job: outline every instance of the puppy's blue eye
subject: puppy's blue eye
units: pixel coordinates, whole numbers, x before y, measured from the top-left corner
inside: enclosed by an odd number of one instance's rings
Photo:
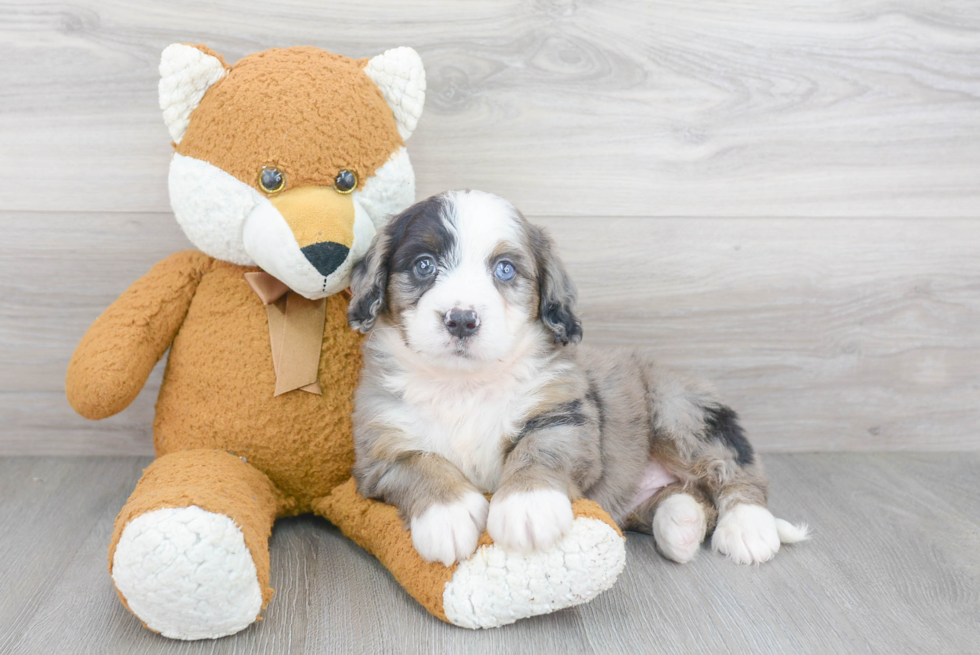
[[[414,270],[416,275],[421,278],[425,278],[433,274],[436,269],[434,260],[430,257],[421,257],[414,263]]]
[[[514,278],[516,272],[513,264],[507,261],[501,261],[496,264],[494,272],[495,277],[503,281],[509,281]]]

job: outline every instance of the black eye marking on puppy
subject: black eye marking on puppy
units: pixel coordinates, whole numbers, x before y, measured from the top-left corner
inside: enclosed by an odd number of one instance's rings
[[[410,272],[419,258],[427,255],[434,258],[439,267],[447,269],[455,265],[456,255],[456,236],[450,228],[443,203],[439,199],[423,201],[425,205],[422,211],[416,212],[404,223],[404,227],[399,231],[392,231],[393,237],[397,235],[397,239],[393,241],[392,253],[389,264],[389,273]],[[399,222],[400,216],[393,220]],[[401,227],[393,224],[394,228]]]
[[[382,312],[388,311],[386,292],[390,275],[410,270],[417,257],[426,253],[438,255],[441,250],[450,251],[454,246],[455,240],[451,232],[444,225],[444,205],[440,197],[431,197],[412,206],[390,220],[386,227],[376,236],[366,255],[353,269],[351,287],[352,297],[348,310],[348,321],[351,327],[365,333],[371,330]],[[439,238],[430,238],[434,233]],[[430,276],[430,285],[435,276]]]
[[[388,309],[391,314],[398,314],[402,310],[416,306],[423,295],[435,285],[441,271],[449,270],[455,265],[458,258],[456,236],[450,221],[449,208],[443,200],[439,199],[430,204],[426,201],[428,209],[414,214],[411,219],[406,221],[397,242],[393,241],[388,270]]]

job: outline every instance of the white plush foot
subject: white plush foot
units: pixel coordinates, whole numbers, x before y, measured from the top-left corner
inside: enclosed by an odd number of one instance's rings
[[[470,491],[459,501],[449,504],[434,504],[417,517],[411,519],[410,525],[413,544],[420,555],[428,561],[440,562],[448,566],[473,554],[480,536],[486,524],[489,503],[482,494]]]
[[[261,591],[253,559],[245,543],[242,531],[230,517],[192,507],[155,510],[137,517],[126,526],[117,545],[112,562],[112,578],[129,607],[148,627],[169,638],[189,640],[221,637],[239,632],[255,621],[262,607]]]
[[[496,495],[491,502],[489,516],[487,522],[487,531],[496,544],[506,549],[524,553],[546,549],[554,544],[570,530],[574,518],[571,503],[566,494],[552,489],[543,489],[509,494],[499,500]]]
[[[685,493],[677,493],[666,498],[656,509],[653,520],[653,533],[660,552],[667,558],[679,563],[690,562],[698,553],[705,536],[707,524],[705,513],[701,504],[690,495]]]
[[[443,597],[444,611],[449,622],[465,628],[490,628],[509,624],[523,618],[549,613],[588,602],[613,585],[625,565],[625,542],[621,535],[606,523],[597,519],[581,517],[573,520],[568,534],[548,550],[525,554],[505,549],[496,544],[481,547],[471,559],[460,562],[452,578],[446,585]]]
[[[712,538],[712,548],[725,555],[736,563],[757,564],[769,560],[779,551],[780,539],[775,518],[769,510],[762,506],[751,504],[740,504],[727,511],[722,513]]]

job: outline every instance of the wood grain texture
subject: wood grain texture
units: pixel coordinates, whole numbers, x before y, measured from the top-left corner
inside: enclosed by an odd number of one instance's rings
[[[157,66],[161,49],[172,42],[205,42],[231,60],[273,46],[311,44],[360,58],[400,44],[415,46],[428,66],[428,106],[411,144],[421,195],[457,187],[492,189],[537,215],[780,216],[977,216],[980,198],[980,6],[972,0],[748,1],[736,3],[720,0],[469,2],[374,0],[356,5],[308,0],[277,1],[274,11],[258,0],[105,1],[79,0],[62,3],[3,3],[0,139],[0,207],[10,210],[166,211],[169,140],[156,104]]]
[[[454,628],[430,617],[396,585],[382,567],[323,520],[304,516],[279,522],[272,537],[272,585],[278,590],[263,621],[234,636],[216,641],[176,643],[147,631],[118,603],[104,561],[114,513],[122,506],[146,458],[0,458],[0,525],[6,532],[0,544],[0,583],[7,592],[0,600],[0,653],[297,653],[585,653],[972,653],[980,637],[980,498],[973,491],[980,482],[980,455],[975,454],[775,455],[765,458],[773,488],[771,505],[778,516],[809,521],[816,531],[813,541],[784,548],[772,562],[759,567],[739,567],[705,550],[691,565],[675,565],[656,555],[648,535],[628,535],[627,567],[615,586],[590,604],[494,630],[472,631]]]
[[[254,1],[104,2],[85,0],[59,4],[1,3],[0,54],[7,63],[0,74],[0,232],[0,454],[147,454],[160,365],[131,408],[106,422],[90,423],[74,415],[63,397],[63,378],[70,354],[88,325],[128,284],[169,253],[189,246],[169,212],[166,185],[169,139],[155,102],[159,50],[172,41],[207,42],[232,60],[267,47],[308,43],[359,57],[402,43],[419,49],[429,74],[428,108],[410,145],[422,195],[462,185],[504,194],[555,234],[582,293],[581,308],[590,343],[650,346],[667,363],[714,380],[739,411],[762,451],[980,449],[980,258],[980,5],[964,0],[933,4],[919,0],[690,2],[469,2],[371,0],[356,7],[297,0],[278,3],[274,12]]]
[[[669,364],[712,379],[742,415],[759,450],[980,450],[980,4],[969,0],[610,1],[558,0],[449,3],[441,0],[345,3],[208,0],[70,0],[60,3],[0,3],[0,180],[0,454],[147,455],[160,365],[130,409],[104,422],[86,422],[69,409],[62,389],[68,358],[89,323],[155,261],[189,245],[170,215],[166,184],[170,144],[156,101],[158,53],[171,42],[206,42],[231,60],[268,47],[311,44],[358,58],[407,44],[421,52],[430,79],[426,111],[410,144],[421,196],[456,187],[483,188],[506,196],[553,233],[579,286],[587,339],[592,343],[649,347]],[[0,458],[0,653],[467,652],[964,653],[980,644],[980,453],[767,456],[776,515],[811,521],[817,537],[760,568],[737,568],[706,552],[688,567],[670,564],[655,554],[647,536],[630,535],[627,568],[615,588],[587,606],[480,633],[456,629],[428,617],[375,561],[322,520],[304,516],[278,523],[271,543],[275,599],[264,621],[229,639],[181,644],[150,633],[120,606],[106,573],[106,549],[114,518],[148,458]]]
[[[583,320],[589,342],[650,348],[662,361],[715,381],[723,396],[742,414],[752,439],[764,450],[777,451],[980,448],[980,281],[980,222],[971,220],[799,219],[607,219],[597,228],[595,219],[548,220],[574,277],[580,283]]]
[[[980,450],[980,272],[980,222],[962,219],[734,219],[530,217],[550,229],[579,289],[587,343],[646,347],[668,364],[715,381],[723,395],[741,412],[755,445],[762,451],[877,450],[881,449]],[[116,296],[166,254],[189,246],[170,214],[34,213],[0,213],[6,237],[0,252],[0,454],[150,454],[150,431],[161,366],[131,408],[105,422],[89,422],[73,414],[62,391],[68,358],[87,327]],[[37,232],[58,235],[52,242],[36,244]]]
[[[93,458],[61,459],[32,459],[0,460],[0,560],[4,563],[0,571],[0,653],[30,652],[12,648],[29,630],[28,626],[37,607],[50,600],[52,594],[64,594],[73,567],[78,567],[80,557],[105,577],[106,566],[95,558],[93,548],[102,552],[104,561],[115,515],[132,490],[146,461],[138,458],[97,459]],[[70,596],[61,596],[58,600],[67,601],[66,609],[73,611],[96,604],[102,612],[110,611],[112,599],[102,594],[93,595],[81,588],[75,588]],[[52,624],[39,629],[56,633],[59,626]]]

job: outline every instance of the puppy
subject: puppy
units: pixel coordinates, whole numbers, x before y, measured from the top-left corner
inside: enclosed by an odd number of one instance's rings
[[[663,369],[641,350],[595,350],[577,346],[583,332],[574,310],[576,292],[545,231],[530,224],[508,201],[481,191],[452,191],[421,201],[391,220],[353,272],[348,318],[352,327],[370,335],[364,346],[364,370],[355,398],[354,427],[356,458],[354,473],[360,494],[395,505],[410,528],[414,546],[423,558],[448,565],[472,555],[484,526],[498,545],[523,552],[550,547],[570,529],[573,518],[571,501],[584,496],[599,503],[622,528],[652,533],[660,553],[677,563],[690,561],[711,532],[713,548],[741,564],[768,561],[782,544],[806,539],[807,530],[774,518],[766,507],[767,486],[759,463],[732,410],[717,399],[708,385]]]

